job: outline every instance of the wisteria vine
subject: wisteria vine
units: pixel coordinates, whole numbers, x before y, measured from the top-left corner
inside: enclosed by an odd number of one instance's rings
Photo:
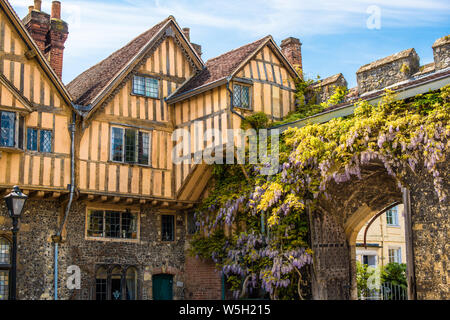
[[[327,188],[331,181],[339,183],[361,178],[361,167],[374,161],[381,162],[388,173],[402,185],[407,174],[422,169],[433,178],[435,191],[441,201],[445,201],[448,195],[443,186],[443,180],[438,164],[446,160],[450,133],[450,85],[440,90],[417,96],[407,100],[397,100],[390,91],[375,107],[362,100],[351,117],[334,119],[324,124],[314,124],[301,128],[291,128],[284,133],[280,148],[281,167],[278,174],[270,177],[259,175],[257,166],[245,166],[250,174],[251,184],[243,176],[239,167],[230,165],[215,167],[214,187],[197,212],[199,230],[192,242],[193,253],[204,258],[212,258],[226,277],[235,298],[241,297],[253,290],[264,290],[274,299],[304,299],[305,267],[313,262],[313,252],[308,246],[308,212],[321,197],[328,197]]]

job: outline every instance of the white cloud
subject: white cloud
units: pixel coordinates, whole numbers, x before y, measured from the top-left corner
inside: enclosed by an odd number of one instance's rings
[[[106,56],[169,15],[174,15],[181,26],[188,26],[204,33],[228,30],[233,34],[245,35],[249,38],[254,39],[270,34],[278,38],[294,34],[303,37],[327,34],[336,34],[361,30],[365,28],[368,15],[366,11],[369,6],[374,5],[381,7],[381,28],[385,27],[432,26],[442,22],[447,22],[450,11],[450,2],[446,0],[322,0],[309,1],[289,0],[233,0],[225,1],[211,0],[207,1],[195,0],[152,0],[124,0],[108,1],[62,0],[63,19],[69,22],[70,35],[66,46],[65,61],[74,61],[82,57],[88,57],[81,67],[86,67]],[[31,0],[9,0],[21,17],[26,14],[28,6],[34,2]],[[50,12],[51,0],[43,0],[43,11]]]

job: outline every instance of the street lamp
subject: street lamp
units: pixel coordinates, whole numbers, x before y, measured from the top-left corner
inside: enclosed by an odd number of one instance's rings
[[[12,245],[11,266],[11,275],[10,300],[16,300],[16,276],[17,254],[17,232],[19,231],[18,224],[18,220],[23,210],[26,200],[29,197],[21,192],[18,186],[14,186],[11,193],[4,197],[9,214],[12,219],[12,237],[13,241]]]

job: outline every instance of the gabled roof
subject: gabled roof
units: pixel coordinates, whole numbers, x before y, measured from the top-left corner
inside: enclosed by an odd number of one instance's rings
[[[33,110],[32,104],[11,82],[2,74],[0,74],[0,83],[6,87],[10,92],[19,102],[28,112],[32,112]]]
[[[74,109],[72,105],[72,99],[68,91],[59,77],[58,77],[53,69],[25,27],[15,11],[7,0],[0,0],[0,4],[2,8],[13,24],[22,40],[25,42],[30,51],[30,56],[35,56],[37,61],[51,81],[55,86],[67,104],[70,108]]]
[[[67,86],[73,97],[75,104],[85,106],[95,104],[100,96],[106,93],[113,85],[116,80],[129,69],[134,62],[156,41],[158,35],[165,30],[167,26],[171,23],[176,27],[191,49],[192,53],[196,58],[199,68],[203,68],[203,62],[186,38],[173,17],[170,16],[154,26],[134,39],[122,48],[115,52],[105,59],[84,72],[70,82]],[[93,108],[87,108],[90,110]]]
[[[251,43],[230,51],[207,61],[204,69],[194,77],[189,80],[171,95],[167,98],[167,102],[173,103],[199,92],[199,90],[221,85],[222,83],[226,82],[227,78],[232,77],[256,55],[266,44],[272,44],[274,51],[287,67],[289,71],[293,76],[298,77],[298,75],[293,67],[284,56],[270,35]]]

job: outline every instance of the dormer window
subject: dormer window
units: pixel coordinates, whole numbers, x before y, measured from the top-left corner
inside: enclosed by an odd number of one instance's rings
[[[159,96],[159,82],[157,79],[149,77],[141,76],[134,76],[133,81],[133,94],[139,95],[152,98],[158,98]]]
[[[234,83],[233,90],[233,103],[235,107],[237,107],[246,109],[250,109],[250,87],[245,85],[235,84]]]

